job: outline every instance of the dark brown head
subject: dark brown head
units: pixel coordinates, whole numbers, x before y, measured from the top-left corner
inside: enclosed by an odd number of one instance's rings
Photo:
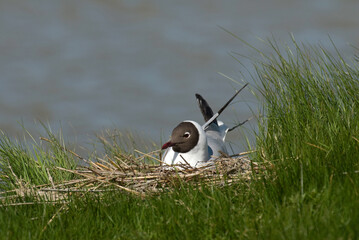
[[[172,147],[173,151],[181,153],[185,153],[189,151],[194,148],[197,144],[199,139],[199,133],[196,127],[193,123],[189,122],[181,122],[172,132],[171,136],[171,140],[163,145],[161,149],[165,149],[169,147]]]

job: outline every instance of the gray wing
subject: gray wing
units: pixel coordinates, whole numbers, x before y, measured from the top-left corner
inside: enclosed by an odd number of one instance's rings
[[[221,153],[219,152],[227,153],[227,152],[222,134],[218,131],[216,131],[208,130],[207,132],[206,130],[207,139],[207,143],[209,148],[209,152],[210,156],[215,157],[217,157],[221,155]]]

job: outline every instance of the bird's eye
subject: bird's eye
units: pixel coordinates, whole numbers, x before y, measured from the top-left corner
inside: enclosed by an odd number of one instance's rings
[[[190,133],[189,132],[185,132],[183,136],[183,137],[188,138],[190,137]]]

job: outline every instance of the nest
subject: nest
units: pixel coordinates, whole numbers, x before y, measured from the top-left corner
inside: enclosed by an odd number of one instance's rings
[[[250,181],[251,177],[262,168],[256,163],[251,161],[248,157],[249,152],[235,155],[236,156],[222,156],[208,164],[200,167],[194,168],[187,164],[174,165],[170,166],[165,165],[161,162],[159,157],[155,157],[155,151],[147,154],[137,151],[140,155],[138,158],[132,155],[120,154],[112,158],[106,157],[103,159],[99,158],[97,162],[88,161],[88,166],[79,167],[74,170],[57,167],[60,170],[70,172],[77,176],[77,179],[72,180],[56,184],[52,182],[50,173],[48,173],[51,184],[31,187],[21,184],[19,188],[13,191],[17,197],[36,196],[43,201],[54,202],[67,201],[69,194],[89,192],[99,192],[116,191],[120,190],[143,197],[154,194],[169,191],[177,186],[181,186],[185,183],[189,183],[198,186],[202,184],[227,185],[240,181]]]

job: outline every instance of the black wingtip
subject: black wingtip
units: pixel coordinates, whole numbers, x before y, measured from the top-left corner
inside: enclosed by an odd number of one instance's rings
[[[207,122],[213,115],[213,112],[211,108],[207,102],[200,94],[196,93],[195,95],[198,102],[199,107],[203,116],[205,121]],[[217,125],[217,121],[215,119],[214,123]]]
[[[236,92],[229,100],[218,112],[218,114],[221,114],[225,108],[229,105],[236,96],[249,84],[247,82],[242,88],[237,91]]]
[[[200,94],[196,93],[195,95],[197,100],[200,106],[205,100],[204,99]]]
[[[232,101],[248,84],[247,82],[244,86],[237,91],[236,92],[227,102],[216,114],[212,114],[213,118],[213,119],[211,118],[205,121],[207,122],[201,127],[205,130],[211,123],[213,123],[224,110]]]

